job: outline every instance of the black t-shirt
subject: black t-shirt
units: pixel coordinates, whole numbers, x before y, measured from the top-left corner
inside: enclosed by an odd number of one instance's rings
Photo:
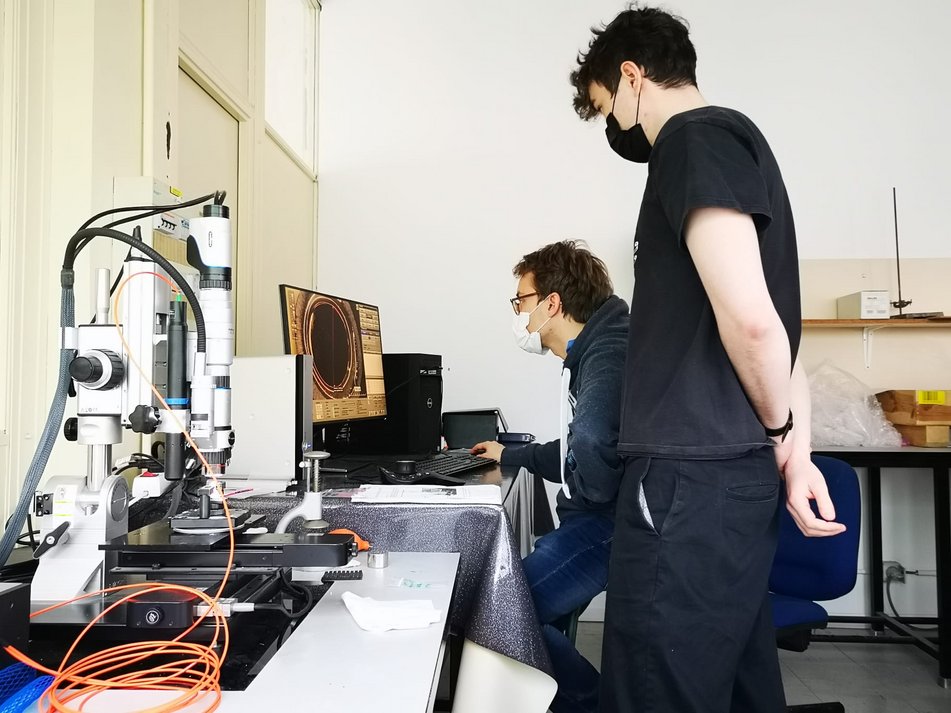
[[[685,244],[684,226],[690,210],[705,207],[728,207],[751,215],[757,231],[765,277],[770,296],[788,334],[793,361],[799,349],[801,323],[797,249],[791,209],[779,167],[763,135],[748,118],[736,111],[717,107],[704,107],[673,116],[662,128],[652,149],[648,176],[637,225],[634,248],[635,277],[619,443],[620,453],[703,459],[733,457],[765,444],[766,434],[744,392],[721,341],[712,307]]]

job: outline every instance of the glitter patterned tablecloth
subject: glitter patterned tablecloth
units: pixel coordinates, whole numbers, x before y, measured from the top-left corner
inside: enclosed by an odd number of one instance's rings
[[[484,647],[531,666],[551,675],[552,671],[521,562],[522,550],[510,522],[509,511],[515,516],[531,502],[530,493],[519,487],[519,483],[530,484],[531,478],[519,477],[505,497],[504,506],[455,506],[354,504],[345,498],[324,497],[323,517],[332,527],[353,529],[379,550],[415,552],[460,552],[460,564],[449,619],[451,634],[462,636]],[[262,496],[249,499],[255,512],[267,515],[267,526],[272,529],[284,513],[297,504],[297,498],[282,496]],[[519,530],[531,529],[529,524],[520,523]],[[299,519],[290,529],[299,527]]]

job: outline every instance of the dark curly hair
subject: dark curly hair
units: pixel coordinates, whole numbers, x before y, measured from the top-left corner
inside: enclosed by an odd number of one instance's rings
[[[594,313],[613,293],[613,286],[604,262],[589,251],[581,241],[566,240],[550,244],[524,256],[513,269],[513,275],[519,278],[531,273],[540,299],[552,293],[559,293],[565,315],[581,323],[587,322]]]
[[[689,38],[688,26],[685,20],[656,8],[638,6],[632,3],[608,24],[600,28],[592,27],[593,37],[586,52],[579,53],[577,60],[578,66],[570,75],[570,81],[576,91],[573,100],[574,110],[586,121],[599,115],[589,95],[590,85],[595,82],[615,94],[620,80],[620,64],[629,60],[641,67],[648,79],[664,87],[671,88],[691,85],[696,86],[696,52]]]

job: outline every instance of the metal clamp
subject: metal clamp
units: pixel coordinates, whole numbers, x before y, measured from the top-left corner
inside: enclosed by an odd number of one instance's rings
[[[320,479],[319,462],[329,457],[331,453],[324,451],[307,451],[302,454],[303,459],[300,466],[304,471],[304,488],[305,492],[319,493],[322,489]]]

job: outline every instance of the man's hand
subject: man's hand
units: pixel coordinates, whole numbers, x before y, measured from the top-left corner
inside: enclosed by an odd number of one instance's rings
[[[502,451],[505,447],[496,441],[485,441],[477,444],[471,448],[470,453],[479,456],[500,461]]]
[[[824,478],[819,470],[808,457],[802,458],[790,457],[785,462],[783,473],[785,477],[787,493],[787,508],[802,533],[809,537],[819,537],[835,535],[844,532],[846,528],[843,524],[834,522],[835,512]],[[816,516],[809,505],[812,499],[816,501],[821,518]]]

